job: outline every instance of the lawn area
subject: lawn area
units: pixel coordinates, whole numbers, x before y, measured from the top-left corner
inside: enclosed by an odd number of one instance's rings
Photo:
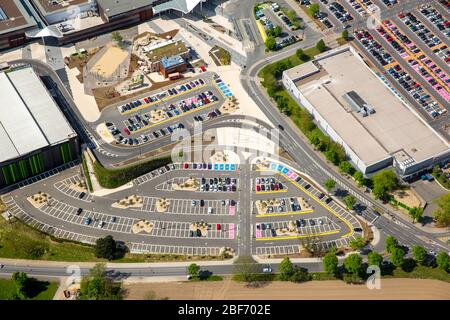
[[[231,61],[231,55],[228,51],[221,47],[217,46],[216,46],[211,49],[211,54],[215,55],[220,62],[221,65],[230,65]]]
[[[291,68],[301,64],[305,62],[301,60],[295,54],[281,60],[278,60],[276,63],[283,63],[289,65],[290,65]],[[262,78],[263,78],[265,82],[270,77],[274,78],[275,77],[272,67],[275,63],[273,63],[272,63],[263,68],[258,74],[258,76]],[[310,48],[306,49],[305,48],[304,53],[311,59],[316,55],[320,53],[315,46]]]
[[[3,219],[0,219],[0,257],[5,258],[28,259],[38,260],[61,261],[104,261],[95,257],[93,247],[85,245],[68,242],[56,241],[49,236],[28,226],[20,221],[12,219],[10,223]]]
[[[395,269],[392,275],[383,275],[383,278],[405,278],[426,279],[431,279],[443,281],[450,282],[450,273],[438,268],[435,268],[423,266],[418,265],[411,272],[407,272],[399,268]]]
[[[56,292],[58,287],[58,283],[52,282],[38,281],[32,278],[32,290],[30,293],[30,300],[52,300]],[[0,300],[8,300],[15,291],[15,285],[12,280],[0,279]]]

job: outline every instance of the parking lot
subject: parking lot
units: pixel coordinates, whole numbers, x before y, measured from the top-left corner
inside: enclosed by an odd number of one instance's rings
[[[136,98],[131,101],[111,106],[103,112],[100,121],[104,123],[113,137],[115,144],[125,146],[139,146],[168,136],[177,130],[182,129],[195,123],[207,121],[222,116],[220,108],[226,97],[231,97],[232,93],[217,75],[209,73],[204,73],[200,76],[184,80],[174,85],[164,88],[153,94]]]
[[[449,140],[449,133],[445,129],[445,125],[449,123],[450,81],[449,72],[450,52],[448,45],[450,22],[445,18],[448,13],[444,14],[445,8],[438,2],[418,6],[410,10],[403,12],[399,10],[391,19],[384,19],[380,25],[373,30],[356,30],[354,34],[356,41],[355,43],[366,51],[368,57],[380,71],[377,75],[390,87],[393,93],[406,98],[407,102],[417,109],[431,125]]]
[[[264,182],[281,181],[287,186],[288,190],[283,196],[274,197],[256,193],[252,200],[253,222],[253,236],[256,241],[255,252],[262,255],[271,254],[278,252],[298,252],[298,243],[299,239],[315,237],[321,246],[328,246],[331,241],[343,240],[336,244],[341,245],[350,237],[363,234],[359,221],[314,184],[289,168],[276,162],[267,163],[267,169],[255,169],[255,182],[259,179]],[[283,245],[271,245],[284,241]],[[266,175],[261,176],[262,172]]]

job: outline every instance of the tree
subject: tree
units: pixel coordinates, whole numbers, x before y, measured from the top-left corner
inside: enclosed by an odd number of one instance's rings
[[[276,39],[272,36],[270,36],[266,39],[265,44],[266,48],[271,51],[275,50],[277,46]]]
[[[85,276],[82,280],[80,286],[81,294],[78,299],[85,300],[121,300],[123,297],[123,291],[121,282],[115,282],[111,279],[107,277],[106,273],[105,264],[97,264],[90,271],[89,275]]]
[[[282,29],[278,24],[276,27],[270,30],[269,30],[268,34],[273,37],[275,38],[278,37],[282,34]]]
[[[382,261],[383,261],[383,257],[377,252],[375,251],[371,251],[368,255],[368,263],[371,267],[372,266],[374,265],[379,267]]]
[[[357,183],[358,187],[360,187],[364,186],[364,182],[365,182],[363,174],[359,171],[355,170],[355,173],[354,171],[353,177]]]
[[[299,282],[304,282],[310,280],[310,276],[307,270],[299,267],[295,267],[293,271],[293,273],[290,278],[291,281],[294,282],[298,283]]]
[[[414,207],[409,210],[409,215],[413,218],[413,222],[420,222],[421,219],[423,215],[423,209],[419,207]]]
[[[421,246],[415,245],[412,249],[413,257],[416,262],[422,265],[425,263],[427,255],[427,252],[425,248]]]
[[[450,272],[450,258],[448,254],[446,252],[442,251],[438,253],[436,257],[436,261],[438,268],[439,268],[448,272],[449,270]]]
[[[439,209],[434,212],[434,217],[436,221],[436,224],[440,227],[445,227],[450,226],[450,193],[447,193],[436,200],[437,206],[438,204]]]
[[[394,191],[398,186],[398,180],[396,175],[393,171],[385,169],[373,175],[372,179],[373,185],[373,191],[374,195],[377,199],[381,199],[386,200],[388,192]]]
[[[346,195],[348,196],[345,196],[343,200],[344,200],[345,203],[348,210],[353,210],[354,204],[355,206],[356,201],[355,197],[351,195]]]
[[[294,272],[294,268],[292,263],[288,257],[285,257],[281,262],[279,268],[280,278],[283,280],[289,280],[291,276],[292,276]]]
[[[312,3],[308,9],[307,10],[308,14],[312,17],[316,17],[316,14],[318,14],[320,10],[320,8],[318,4],[316,3]]]
[[[392,250],[398,246],[398,242],[397,239],[392,236],[393,235],[388,235],[385,240],[386,247],[386,251],[389,253],[392,253]]]
[[[349,35],[348,30],[343,30],[342,33],[342,38],[346,40],[350,39],[349,38]]]
[[[302,50],[301,48],[296,51],[296,56],[302,61],[307,61],[309,60],[309,56],[303,51],[303,48]]]
[[[115,31],[111,33],[112,40],[116,42],[117,46],[121,48],[123,47],[123,38],[121,34],[117,31]]]
[[[391,251],[390,261],[391,261],[393,265],[397,267],[401,267],[404,263],[405,260],[404,259],[405,253],[403,249],[399,247],[394,247]]]
[[[331,192],[334,188],[336,184],[335,180],[331,179],[327,179],[324,184],[326,189],[327,189],[328,192]]]
[[[235,262],[235,266],[233,270],[234,275],[239,278],[239,280],[246,282],[248,284],[250,284],[257,281],[257,275],[259,272],[259,267],[258,265],[252,258],[243,256]]]
[[[327,48],[324,41],[322,40],[324,39],[322,39],[318,41],[316,45],[316,49],[320,52],[325,52]]]
[[[344,173],[346,173],[350,175],[354,175],[353,174],[355,170],[353,166],[352,166],[350,162],[346,161],[341,161],[339,165],[340,170]]]
[[[360,255],[356,253],[355,253],[348,255],[345,259],[343,264],[346,271],[355,275],[357,275],[361,272],[362,266],[362,259]]]
[[[29,283],[30,280],[25,272],[14,272],[12,276],[12,279],[14,283],[16,289],[15,296],[20,299],[24,299],[27,298],[27,287]]]
[[[338,259],[334,253],[329,253],[323,258],[322,262],[324,271],[331,275],[336,275],[338,270]]]
[[[197,277],[199,273],[200,269],[200,266],[196,265],[198,264],[193,263],[188,266],[188,270],[187,270],[189,275],[193,277]]]
[[[107,237],[97,239],[95,247],[95,253],[97,258],[102,258],[110,260],[114,259],[116,252],[117,248],[116,243],[112,236],[110,235],[105,236]]]
[[[356,239],[351,239],[349,242],[350,247],[354,250],[361,250],[365,245],[365,239],[360,236],[358,236],[354,238]]]

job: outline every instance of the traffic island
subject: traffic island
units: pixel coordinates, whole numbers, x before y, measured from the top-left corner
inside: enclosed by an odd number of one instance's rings
[[[170,205],[170,201],[164,198],[161,198],[156,201],[156,209],[158,213],[163,213],[167,212],[168,209]]]
[[[280,204],[279,200],[273,199],[269,200],[257,200],[255,203],[255,205],[257,210],[257,214],[259,215],[263,215],[268,214],[268,206],[279,206]]]
[[[154,226],[154,223],[146,220],[141,220],[132,226],[132,231],[134,234],[138,234],[143,232],[148,233],[149,233],[153,230]]]
[[[226,259],[226,258],[230,258],[235,256],[235,250],[233,248],[229,247],[223,247],[221,248],[220,249],[219,256],[220,256]]]
[[[237,104],[237,100],[233,97],[231,98],[226,99],[225,103],[220,107],[219,111],[223,114],[232,114],[236,112],[239,108]]]
[[[76,191],[85,193],[89,190],[87,190],[87,185],[85,181],[79,181],[74,183],[68,184],[68,186],[69,188]]]
[[[197,179],[192,178],[188,178],[187,180],[182,183],[173,183],[172,185],[172,189],[175,191],[198,191],[199,189],[199,183]]]
[[[156,109],[158,110],[151,110],[150,113],[150,122],[153,123],[158,123],[162,121],[167,119],[167,118],[166,114],[160,109]]]
[[[302,197],[297,197],[297,199],[300,205],[302,211],[312,209],[312,206]]]
[[[112,207],[121,209],[134,208],[142,208],[143,206],[143,200],[141,196],[137,195],[132,195],[128,197],[126,197],[112,204]]]
[[[208,229],[208,225],[206,222],[202,221],[200,222],[195,222],[190,224],[189,230],[194,232],[194,234],[198,234],[199,230],[200,232],[202,237],[206,237],[207,235]]]
[[[46,193],[39,191],[38,193],[31,196],[26,199],[37,209],[38,209],[42,208],[45,204],[49,204],[48,203],[51,198],[51,196]]]

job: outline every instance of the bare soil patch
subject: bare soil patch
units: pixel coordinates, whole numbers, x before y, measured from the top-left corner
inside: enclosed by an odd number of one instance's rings
[[[390,300],[435,299],[450,299],[450,283],[433,280],[405,279],[382,279],[380,290],[370,290],[364,285],[349,285],[341,281],[312,281],[299,284],[278,281],[266,283],[258,288],[247,288],[244,283],[235,282],[228,278],[224,281],[212,282],[167,282],[132,284],[123,286],[128,290],[127,299],[144,299],[146,292],[151,289],[160,297],[167,297],[172,300],[215,300],[219,299],[230,300],[241,300],[245,299],[254,300],[276,299],[281,300],[298,300],[335,299],[344,300],[353,299],[357,300],[374,299],[379,300],[386,299]]]

